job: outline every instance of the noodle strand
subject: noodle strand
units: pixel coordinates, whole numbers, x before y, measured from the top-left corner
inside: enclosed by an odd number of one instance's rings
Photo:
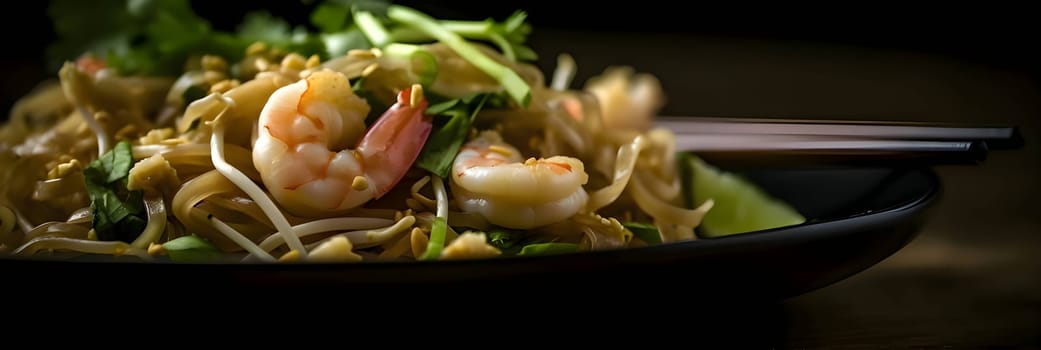
[[[31,240],[16,249],[11,253],[14,255],[31,255],[41,250],[67,250],[81,253],[96,254],[121,255],[132,255],[147,260],[153,259],[146,251],[132,247],[125,242],[117,241],[99,241],[61,237],[40,237]]]
[[[313,221],[294,226],[293,227],[294,232],[301,238],[317,234],[326,232],[348,230],[371,229],[390,226],[395,221],[381,218],[360,218],[332,218]],[[265,251],[269,251],[277,247],[285,242],[280,233],[276,233],[269,236],[260,243],[260,247]],[[362,243],[352,241],[352,244]]]
[[[233,228],[214,216],[209,214],[204,214],[199,211],[193,211],[193,215],[207,215],[207,219],[211,222],[216,229],[247,251],[265,261],[276,261],[276,259]]]
[[[165,232],[167,220],[165,205],[161,196],[147,197],[143,200],[147,215],[147,223],[145,228],[141,234],[131,243],[131,247],[145,249],[152,243],[157,242],[163,232]]]
[[[586,210],[590,212],[594,212],[607,205],[615,201],[626,187],[629,182],[640,153],[644,146],[645,142],[643,136],[638,136],[629,143],[623,146],[618,149],[612,183],[608,186],[600,189],[590,194]]]
[[[299,252],[302,258],[306,258],[307,252],[300,239],[294,232],[287,219],[275,205],[268,195],[245,175],[235,167],[225,161],[223,157],[224,145],[224,125],[221,121],[221,117],[234,105],[234,101],[224,97],[226,105],[224,109],[213,122],[213,133],[211,137],[211,156],[213,164],[219,172],[250,196],[264,211],[275,225],[278,231],[286,240],[290,248]]]

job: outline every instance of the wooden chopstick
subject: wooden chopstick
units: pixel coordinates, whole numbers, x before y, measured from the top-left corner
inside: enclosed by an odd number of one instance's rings
[[[655,126],[670,129],[675,133],[678,150],[693,152],[710,162],[723,166],[861,165],[886,165],[926,166],[946,164],[979,164],[985,160],[991,149],[1022,148],[1024,141],[1017,127],[1011,126],[951,124],[910,122],[823,120],[753,118],[690,117],[663,117],[656,119]]]
[[[722,135],[726,134],[755,135],[796,135],[849,137],[873,139],[912,140],[984,141],[988,149],[1009,149],[1022,147],[1024,141],[1017,127],[989,125],[972,125],[914,122],[821,120],[793,119],[689,117],[661,117],[656,120],[656,126],[667,128],[678,134],[699,134]]]
[[[701,134],[676,134],[676,144],[679,150],[690,151],[709,162],[717,165],[730,167],[747,166],[868,165],[881,165],[922,166],[960,164],[979,164],[987,158],[988,150],[984,141],[909,140],[820,136],[789,135]]]

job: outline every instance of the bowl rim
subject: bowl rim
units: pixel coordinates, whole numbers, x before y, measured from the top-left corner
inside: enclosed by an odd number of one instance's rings
[[[609,262],[624,257],[629,261],[656,260],[648,257],[675,256],[738,249],[750,244],[785,245],[802,244],[833,236],[838,232],[848,231],[841,228],[853,226],[861,230],[879,229],[896,225],[928,210],[942,196],[943,188],[940,178],[932,168],[892,168],[885,169],[917,172],[925,177],[928,188],[912,200],[867,213],[858,213],[850,216],[818,220],[810,219],[800,224],[716,237],[700,237],[694,240],[636,247],[542,256],[515,256],[465,260],[407,261],[367,261],[363,263],[252,263],[231,262],[201,263],[191,263],[163,261],[111,260],[87,261],[74,261],[32,257],[0,256],[0,264],[47,264],[64,265],[68,264],[117,265],[163,265],[193,268],[204,266],[216,268],[255,268],[267,270],[333,269],[354,270],[370,268],[387,269],[417,268],[421,269],[453,267],[466,268],[481,266],[528,264],[566,264],[578,261]]]

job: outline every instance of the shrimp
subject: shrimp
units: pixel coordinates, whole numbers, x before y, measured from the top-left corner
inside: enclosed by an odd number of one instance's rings
[[[366,133],[364,122],[370,108],[365,100],[353,94],[348,77],[328,69],[311,74],[306,79],[283,87],[274,92],[260,113],[257,139],[253,149],[253,161],[264,184],[276,200],[291,213],[304,216],[324,216],[340,214],[385,194],[403,177],[416,159],[432,129],[431,118],[423,114],[427,105],[419,85],[400,91],[395,102]]]
[[[479,213],[492,223],[504,227],[518,229],[528,229],[561,221],[574,215],[585,206],[589,196],[583,187],[589,179],[581,161],[572,157],[557,156],[541,159],[530,158],[525,161],[518,150],[505,142],[499,134],[493,131],[485,131],[464,146],[453,163],[451,187],[457,203],[463,211]]]

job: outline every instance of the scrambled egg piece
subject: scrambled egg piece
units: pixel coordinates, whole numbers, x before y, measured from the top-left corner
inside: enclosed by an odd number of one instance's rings
[[[488,258],[501,255],[501,251],[487,243],[487,239],[484,233],[465,232],[457,238],[443,250],[441,258],[446,260]]]
[[[131,190],[145,189],[158,191],[171,198],[180,186],[181,182],[176,171],[161,154],[155,154],[136,163],[129,173],[127,187]]]

